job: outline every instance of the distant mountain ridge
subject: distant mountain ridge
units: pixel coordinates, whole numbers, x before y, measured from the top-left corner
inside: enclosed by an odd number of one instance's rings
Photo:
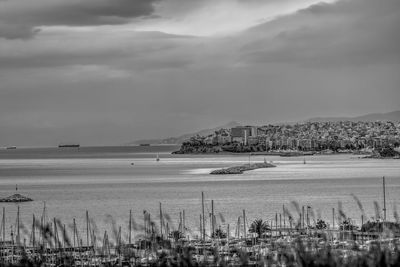
[[[181,144],[185,141],[189,139],[193,136],[198,135],[202,136],[206,136],[213,133],[218,130],[222,129],[233,128],[231,127],[241,126],[241,124],[237,122],[232,121],[225,125],[217,127],[210,129],[206,129],[196,132],[182,135],[178,137],[171,137],[163,139],[148,139],[138,140],[131,143],[130,144],[138,145],[141,144]]]
[[[306,120],[306,122],[329,122],[346,121],[350,121],[354,122],[363,121],[363,122],[370,121],[400,121],[400,111],[392,111],[394,112],[382,113],[373,113],[355,117],[317,117]]]

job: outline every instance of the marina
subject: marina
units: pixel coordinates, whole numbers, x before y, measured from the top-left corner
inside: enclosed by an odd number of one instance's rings
[[[215,208],[214,200],[206,201],[202,191],[199,209],[200,232],[196,235],[186,224],[185,210],[180,211],[177,221],[169,216],[161,203],[159,205],[158,216],[143,209],[142,218],[133,218],[131,209],[127,214],[128,224],[118,225],[114,220],[111,228],[101,233],[97,228],[88,211],[85,212],[83,228],[78,226],[75,217],[69,226],[57,218],[51,219],[44,204],[41,216],[33,214],[30,226],[24,225],[20,218],[20,207],[18,206],[14,225],[6,225],[6,208],[2,209],[2,219],[0,227],[0,264],[17,264],[21,262],[29,262],[33,264],[79,266],[150,266],[164,261],[170,264],[188,262],[210,266],[227,265],[232,266],[274,264],[283,265],[290,260],[282,258],[283,254],[301,257],[307,254],[317,256],[320,252],[330,253],[333,260],[345,262],[364,256],[373,248],[378,253],[390,252],[399,256],[397,247],[400,243],[400,224],[386,221],[386,212],[384,207],[384,216],[375,223],[382,228],[377,231],[365,226],[369,224],[356,225],[347,219],[342,210],[332,210],[333,224],[326,224],[321,218],[316,220],[312,208],[308,206],[301,206],[298,216],[292,214],[283,204],[281,212],[276,212],[274,220],[266,221],[259,219],[252,221],[246,216],[246,209],[242,211],[235,224],[226,224]],[[11,227],[11,231],[8,237],[5,229]],[[385,182],[383,177],[383,192],[385,195]],[[207,216],[205,209],[212,211]],[[211,202],[211,207],[205,204]],[[134,222],[141,220],[142,224]],[[379,257],[373,260],[379,261]]]

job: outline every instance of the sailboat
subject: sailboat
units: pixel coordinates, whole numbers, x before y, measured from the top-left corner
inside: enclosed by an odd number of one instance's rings
[[[158,161],[156,162],[160,161],[159,153],[157,153],[156,161]]]

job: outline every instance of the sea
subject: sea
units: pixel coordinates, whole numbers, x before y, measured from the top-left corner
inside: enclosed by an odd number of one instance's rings
[[[105,230],[115,233],[109,239],[116,239],[115,229],[121,227],[123,238],[127,238],[129,215],[132,211],[133,222],[133,235],[136,239],[141,238],[144,213],[150,213],[157,227],[160,216],[159,208],[161,203],[164,219],[169,222],[170,229],[177,229],[184,210],[187,234],[193,237],[199,234],[200,218],[202,211],[201,193],[204,192],[206,225],[209,225],[209,216],[213,199],[217,226],[227,230],[228,225],[233,236],[239,218],[245,209],[248,226],[254,219],[262,219],[272,223],[277,218],[288,221],[289,214],[295,219],[299,217],[299,211],[305,206],[311,222],[320,218],[332,225],[335,216],[336,224],[339,211],[355,223],[383,218],[383,194],[382,177],[385,177],[387,220],[395,220],[400,200],[400,161],[393,159],[363,159],[362,156],[349,154],[319,155],[300,157],[286,157],[242,154],[184,155],[171,154],[178,146],[165,145],[155,146],[126,146],[63,148],[53,147],[5,149],[0,149],[0,198],[9,196],[17,192],[35,201],[22,203],[0,203],[0,208],[4,208],[6,237],[16,230],[18,208],[25,240],[29,241],[33,214],[37,218],[45,217],[47,221],[60,220],[70,232],[74,218],[81,236],[85,236],[87,211],[92,227],[100,237]],[[209,175],[212,170],[233,166],[264,161],[271,162],[277,167],[249,171],[239,175]]]

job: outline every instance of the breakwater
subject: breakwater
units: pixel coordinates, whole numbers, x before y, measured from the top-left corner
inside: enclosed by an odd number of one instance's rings
[[[227,168],[214,170],[215,171],[210,172],[210,174],[214,175],[233,174],[242,174],[243,172],[258,169],[263,168],[267,168],[276,167],[276,166],[270,163],[269,163],[263,162],[265,163],[244,164],[246,165],[235,166]]]
[[[14,195],[4,198],[0,198],[0,202],[27,202],[32,201],[34,200],[30,198],[22,195],[20,194],[14,194]]]

